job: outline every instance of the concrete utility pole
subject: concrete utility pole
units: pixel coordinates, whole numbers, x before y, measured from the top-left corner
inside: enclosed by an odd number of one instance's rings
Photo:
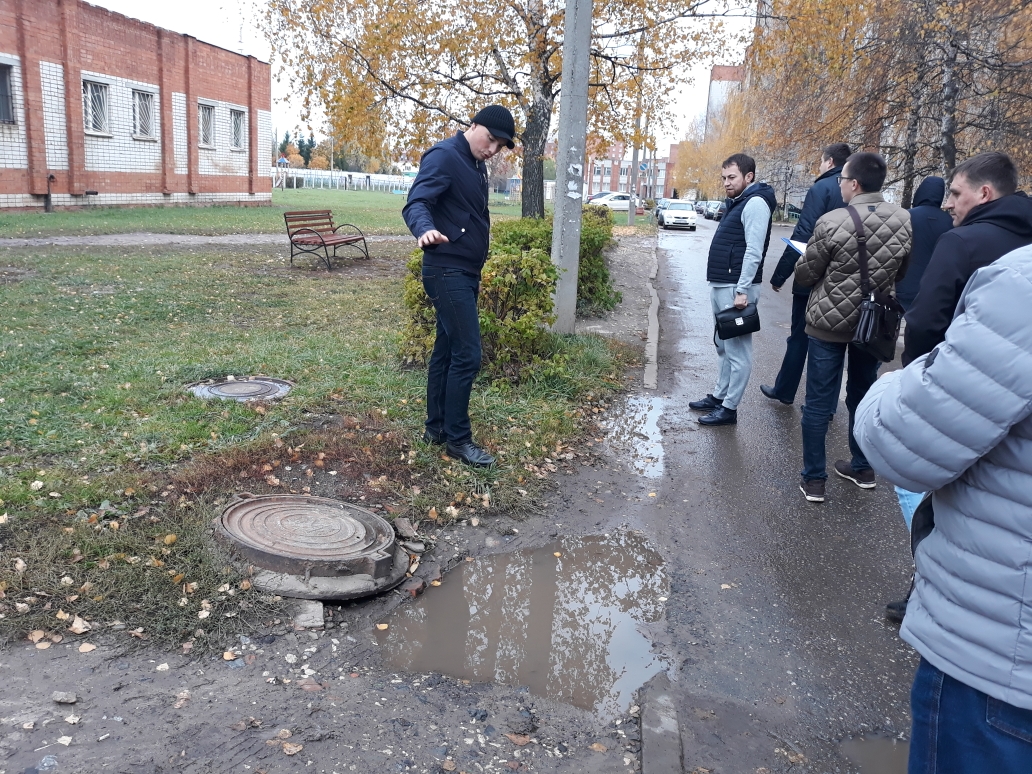
[[[638,136],[640,129],[640,96],[639,98],[639,111],[636,117],[634,142],[629,180],[629,188],[631,195],[631,199],[628,210],[628,226],[634,226],[636,214],[636,202],[638,185],[639,159]]]
[[[560,272],[554,299],[554,306],[557,317],[552,330],[569,335],[575,332],[575,323],[582,209],[582,199],[589,75],[589,58],[592,22],[592,0],[566,0],[561,100],[557,150],[557,178],[553,227],[552,258]]]

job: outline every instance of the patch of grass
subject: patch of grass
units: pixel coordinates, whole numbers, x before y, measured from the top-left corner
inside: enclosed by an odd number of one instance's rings
[[[74,211],[20,213],[9,209],[0,209],[0,234],[9,237],[26,237],[64,235],[91,235],[141,232],[212,235],[250,233],[284,233],[283,213],[290,210],[332,209],[336,223],[353,223],[368,234],[409,234],[400,213],[405,203],[405,196],[373,191],[349,191],[325,189],[275,189],[272,206],[254,207],[224,206],[203,207],[91,208]],[[520,205],[511,203],[499,196],[492,196],[491,207],[492,217],[501,220],[520,217]]]
[[[198,649],[233,628],[256,626],[273,614],[273,603],[239,586],[245,579],[208,542],[209,523],[236,491],[306,493],[342,498],[390,514],[445,521],[488,510],[519,512],[542,482],[577,461],[570,445],[593,415],[591,406],[621,387],[622,360],[633,356],[601,338],[549,336],[549,353],[562,367],[544,368],[516,386],[504,380],[477,382],[471,407],[476,437],[499,457],[499,466],[489,470],[468,469],[420,441],[424,416],[425,370],[401,368],[397,354],[402,323],[402,264],[409,245],[379,243],[371,263],[357,262],[330,273],[289,266],[281,250],[73,249],[7,249],[0,258],[22,280],[5,286],[0,316],[0,439],[0,545],[0,641],[34,628],[64,631],[58,610],[108,625],[115,619],[163,644],[178,644],[201,627]],[[185,390],[186,383],[229,375],[262,374],[292,380],[295,388],[283,401],[262,405],[198,400]],[[397,274],[375,275],[363,267],[397,261]],[[209,616],[199,620],[201,599],[212,605]]]

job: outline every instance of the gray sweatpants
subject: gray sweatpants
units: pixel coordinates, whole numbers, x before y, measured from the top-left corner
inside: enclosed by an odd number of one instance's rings
[[[719,358],[719,376],[711,394],[716,398],[721,400],[726,409],[736,410],[743,396],[751,374],[752,364],[752,334],[746,334],[732,339],[722,340],[714,333],[714,340]],[[714,315],[718,312],[733,306],[735,291],[733,286],[711,286],[711,302]],[[750,302],[758,302],[761,284],[750,285],[747,295]]]

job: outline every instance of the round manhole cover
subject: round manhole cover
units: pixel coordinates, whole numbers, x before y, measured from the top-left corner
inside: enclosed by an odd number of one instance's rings
[[[203,399],[221,399],[242,401],[255,400],[275,400],[283,397],[289,392],[292,386],[290,382],[270,377],[258,376],[253,376],[239,379],[229,378],[222,380],[211,380],[188,385],[188,389],[196,396]]]
[[[231,503],[216,521],[216,537],[246,559],[265,570],[309,576],[335,577],[358,574],[368,575],[374,580],[391,576],[394,564],[395,540],[393,528],[382,518],[363,508],[325,498],[290,495],[251,496]]]

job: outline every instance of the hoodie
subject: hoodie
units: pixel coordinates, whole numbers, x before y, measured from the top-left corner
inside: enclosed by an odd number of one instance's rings
[[[904,367],[920,356],[928,353],[944,340],[962,292],[972,274],[979,268],[989,265],[1005,254],[1032,243],[1032,200],[1023,192],[1017,192],[973,208],[961,225],[945,233],[938,239],[919,286],[918,294],[906,315],[905,341],[902,362]]]
[[[924,179],[918,187],[913,200],[913,206],[909,209],[913,234],[913,239],[908,270],[905,278],[898,281],[896,285],[897,299],[905,309],[910,309],[917,295],[921,279],[929,262],[936,243],[941,235],[952,228],[952,217],[941,208],[946,190],[946,181],[940,177],[932,176]]]

